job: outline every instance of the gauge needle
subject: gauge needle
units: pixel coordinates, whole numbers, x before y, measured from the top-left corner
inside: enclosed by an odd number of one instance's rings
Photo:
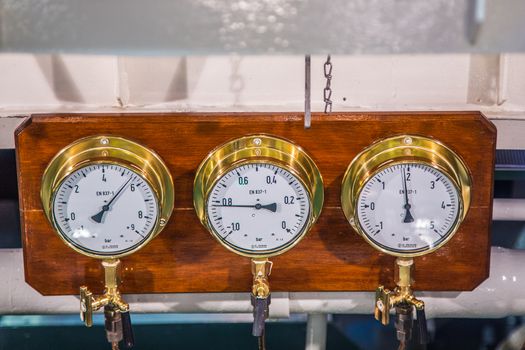
[[[112,205],[127,186],[132,179],[133,178],[129,178],[121,187],[110,200],[109,202],[102,206],[102,210],[96,214],[91,217],[92,220],[98,223],[101,223],[105,212],[109,211]]]
[[[272,212],[276,212],[277,207],[276,203],[266,204],[268,205],[262,205],[259,203],[258,203],[254,205],[213,205],[213,207],[233,207],[250,208],[254,208],[257,210],[262,209],[266,209]]]
[[[402,168],[403,182],[403,189],[404,193],[405,201],[404,209],[406,210],[405,215],[403,222],[405,223],[409,223],[414,221],[414,219],[410,212],[411,206],[409,203],[408,199],[407,182],[406,177],[406,173],[404,168]]]

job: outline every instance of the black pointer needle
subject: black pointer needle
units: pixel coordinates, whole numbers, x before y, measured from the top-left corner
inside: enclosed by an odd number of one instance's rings
[[[411,206],[409,203],[408,198],[407,186],[406,179],[406,173],[404,169],[405,168],[402,168],[403,182],[403,189],[405,197],[405,202],[404,209],[406,210],[405,215],[403,222],[406,223],[410,223],[414,221],[414,219],[410,212]]]
[[[268,205],[262,205],[258,203],[254,205],[213,205],[213,207],[233,207],[250,208],[254,208],[257,210],[261,209],[265,209],[270,211],[272,212],[276,212],[277,207],[276,203],[266,204]]]
[[[102,206],[102,210],[96,214],[91,217],[92,220],[98,223],[101,223],[105,212],[109,210],[111,206],[114,202],[119,196],[123,190],[127,187],[128,183],[133,179],[129,178],[121,187],[111,199],[108,203]]]

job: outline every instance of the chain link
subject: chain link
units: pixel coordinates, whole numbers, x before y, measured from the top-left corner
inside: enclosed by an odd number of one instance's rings
[[[332,112],[332,102],[331,98],[332,94],[331,84],[332,76],[332,69],[333,67],[331,61],[331,57],[332,56],[328,55],[325,63],[324,64],[324,75],[326,79],[326,83],[325,87],[323,91],[323,96],[325,104],[324,113],[328,113]]]

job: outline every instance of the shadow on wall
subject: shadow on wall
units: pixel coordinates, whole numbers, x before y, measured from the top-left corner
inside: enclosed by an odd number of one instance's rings
[[[206,57],[192,57],[190,61],[187,57],[144,57],[121,56],[115,57],[116,61],[116,86],[114,100],[120,107],[169,103],[188,99],[197,86],[206,62]],[[86,70],[91,68],[84,61],[80,67],[77,63],[70,63],[67,57],[59,55],[36,55],[35,59],[50,89],[59,101],[78,104],[89,104],[89,90],[84,91],[86,87]],[[238,68],[241,58],[231,61],[232,71],[230,89],[236,96],[237,102],[244,85],[242,78],[238,73]],[[97,80],[99,77],[87,74],[88,78]],[[82,72],[82,77],[76,72]]]
[[[167,103],[184,100],[188,99],[192,87],[190,77],[194,79],[199,77],[204,61],[194,63],[192,59],[190,67],[187,57],[118,57],[120,97],[124,105],[141,105]]]
[[[64,61],[60,55],[36,55],[35,59],[51,89],[58,100],[62,101],[78,103],[83,103],[85,102],[75,82]]]
[[[188,74],[187,61],[186,57],[182,57],[179,61],[174,72],[170,83],[166,91],[166,95],[164,99],[165,102],[187,99],[188,97]]]
[[[206,61],[206,57],[191,57],[191,58],[175,56],[171,57],[155,57],[123,56],[118,58],[120,97],[124,106],[129,105],[137,106],[161,104],[182,101],[189,99],[196,88],[203,71]]]

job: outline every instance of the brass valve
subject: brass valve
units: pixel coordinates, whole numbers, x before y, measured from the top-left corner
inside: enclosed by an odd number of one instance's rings
[[[104,308],[106,331],[107,339],[112,345],[112,349],[118,349],[118,343],[123,340],[128,348],[133,347],[134,343],[129,312],[129,306],[122,298],[118,289],[118,280],[120,260],[116,259],[102,261],[105,274],[105,290],[103,295],[99,296],[94,296],[87,286],[80,286],[80,317],[87,327],[91,327],[93,323],[93,313],[99,309]]]
[[[121,261],[117,259],[115,260],[106,260],[102,261],[105,274],[105,291],[103,295],[98,297],[93,296],[92,292],[85,286],[80,286],[80,306],[81,310],[80,317],[87,327],[92,327],[93,312],[107,305],[113,306],[113,309],[125,312],[129,311],[129,305],[123,301],[118,290],[118,269]]]
[[[254,321],[252,331],[252,335],[258,337],[259,349],[264,350],[265,348],[265,321],[269,315],[269,306],[271,301],[271,297],[269,281],[269,276],[271,272],[272,262],[265,258],[263,259],[252,259],[252,267],[253,281],[251,297],[251,301],[253,308]]]
[[[406,344],[411,338],[413,318],[413,308],[416,308],[417,322],[419,325],[420,343],[427,344],[427,338],[426,319],[424,310],[425,308],[424,302],[415,297],[411,288],[413,282],[411,276],[411,268],[413,264],[413,258],[396,258],[397,271],[396,280],[396,288],[392,291],[383,286],[379,286],[376,291],[374,317],[384,325],[388,325],[390,318],[390,310],[394,307],[396,314],[396,320],[395,325],[397,332],[397,337],[401,344],[400,348],[404,348]]]

